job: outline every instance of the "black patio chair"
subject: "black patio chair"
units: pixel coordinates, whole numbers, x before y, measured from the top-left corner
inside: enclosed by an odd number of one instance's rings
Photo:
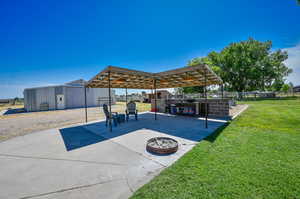
[[[136,103],[132,101],[127,104],[126,115],[126,121],[130,120],[129,119],[130,114],[131,115],[135,115],[135,119],[138,120],[138,110],[136,108]]]
[[[109,109],[108,111],[108,106],[105,104],[103,104],[103,112],[105,113],[106,119],[106,127],[108,123],[108,122],[110,118]],[[112,121],[113,119],[114,126],[117,126],[118,122],[118,113],[116,112],[112,112],[111,117]]]

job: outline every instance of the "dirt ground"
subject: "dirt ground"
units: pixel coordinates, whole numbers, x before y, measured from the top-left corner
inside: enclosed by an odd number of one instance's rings
[[[37,131],[61,127],[78,123],[85,123],[85,108],[80,108],[78,109],[59,110],[53,111],[37,112],[21,113],[4,115],[0,115],[0,142],[17,136],[23,135]],[[98,107],[88,108],[88,121],[93,121],[103,119],[105,118],[102,108]],[[125,109],[125,103],[119,102],[111,107],[113,112],[124,113]],[[139,112],[150,111],[150,104],[137,103],[137,105]],[[234,115],[242,109],[244,105],[238,105],[231,109],[230,110],[230,115]]]
[[[80,108],[78,109],[58,110],[54,111],[36,112],[23,113],[13,114],[4,115],[0,116],[0,141],[6,140],[10,138],[42,130],[61,127],[68,125],[85,122],[85,108]],[[88,109],[88,121],[93,121],[101,119],[104,119],[104,114],[101,107],[93,107]],[[125,111],[125,103],[118,102],[117,104],[112,106],[112,111],[121,113]],[[139,103],[137,104],[139,112],[148,111],[150,110],[150,104],[145,104]]]

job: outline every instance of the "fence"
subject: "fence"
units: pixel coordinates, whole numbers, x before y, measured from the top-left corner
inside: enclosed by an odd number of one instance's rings
[[[208,91],[207,93],[207,97],[211,99],[216,98],[214,99],[221,98],[226,98],[238,100],[247,100],[266,99],[270,99],[288,97],[300,97],[300,92],[261,92],[257,91],[249,92],[230,92],[224,91],[223,93],[219,91]],[[191,94],[171,94],[166,96],[166,99],[201,99],[205,98],[205,94],[203,93],[195,93]],[[133,100],[143,102],[144,98],[140,95],[141,96],[137,97],[139,95],[134,95],[134,97],[130,96],[129,95],[127,99],[128,101]],[[117,96],[117,101],[125,102],[125,96]]]
[[[251,92],[228,92],[224,91],[223,93],[218,91],[219,92],[214,91],[216,92],[208,92],[207,94],[208,98],[228,98],[241,100],[246,99],[260,99],[273,98],[292,97],[300,97],[300,92],[261,92],[257,91]],[[170,99],[194,99],[205,98],[205,97],[204,93],[196,93],[192,94],[181,94],[179,95],[177,94],[169,96]]]

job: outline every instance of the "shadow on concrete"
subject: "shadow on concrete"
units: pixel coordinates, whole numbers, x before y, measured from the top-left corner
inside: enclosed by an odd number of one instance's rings
[[[79,148],[93,144],[106,140],[105,138],[95,134],[85,129],[81,126],[76,126],[78,127],[72,127],[68,128],[60,129],[60,133],[64,142],[65,146],[67,151],[73,150]]]
[[[133,132],[138,130],[145,129],[154,131],[166,134],[172,136],[183,138],[187,140],[194,141],[199,141],[203,139],[212,134],[216,130],[228,122],[224,120],[209,120],[208,125],[209,128],[205,129],[205,120],[194,117],[182,116],[178,116],[163,114],[157,114],[157,120],[154,120],[154,113],[145,113],[143,114],[139,114],[139,121],[131,120],[115,127],[113,126],[112,132],[110,132],[108,127],[105,126],[105,121],[98,122],[90,124],[67,128],[60,129],[60,132],[66,147],[68,151],[83,147],[88,145],[97,143]]]

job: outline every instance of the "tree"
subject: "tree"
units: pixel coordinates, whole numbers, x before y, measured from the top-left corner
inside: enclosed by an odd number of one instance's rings
[[[290,85],[288,84],[284,84],[281,89],[281,91],[284,91],[282,92],[287,93],[290,89]]]
[[[289,92],[293,93],[294,96],[294,91],[293,90],[294,86],[292,82],[289,82],[289,88],[290,86],[289,91]]]
[[[196,58],[189,61],[188,65],[196,65],[200,63],[205,63],[225,81],[225,89],[231,91],[239,91],[237,92],[260,90],[280,90],[285,80],[284,78],[293,71],[285,66],[284,62],[288,57],[287,52],[279,50],[271,53],[272,41],[261,42],[250,38],[248,40],[236,43],[233,43],[226,47],[219,53],[214,51],[208,54],[208,56],[203,58]]]
[[[289,85],[292,90],[294,87],[293,83],[291,82],[289,82]]]
[[[15,105],[20,102],[20,99],[17,97],[16,97],[12,100],[11,104],[12,102],[12,105]]]
[[[175,95],[182,95],[183,93],[183,88],[179,87],[180,88],[175,88],[174,91]]]
[[[193,87],[183,87],[183,93],[203,93],[204,92],[204,88],[201,86],[195,86]]]
[[[209,65],[215,72],[218,71],[219,71],[219,67],[214,65],[212,61],[207,57],[204,57],[200,58],[195,58],[189,61],[188,64],[189,66],[193,66],[197,65],[201,63]],[[185,87],[182,89],[183,93],[203,93],[204,91],[204,87],[202,86],[196,86],[192,87]]]

